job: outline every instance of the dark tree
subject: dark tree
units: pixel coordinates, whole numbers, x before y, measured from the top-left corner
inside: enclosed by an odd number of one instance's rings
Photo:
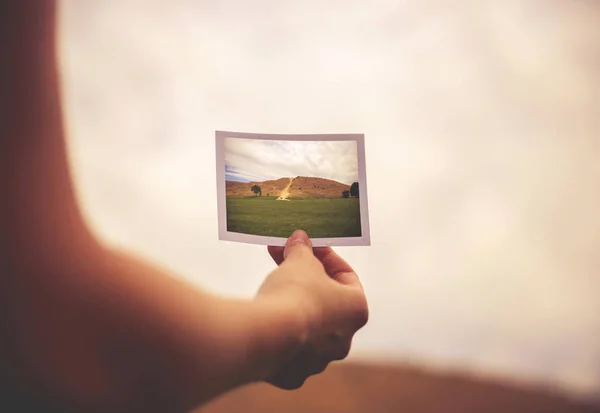
[[[251,189],[254,194],[259,196],[262,195],[261,187],[257,185],[253,185]]]
[[[355,182],[351,185],[350,190],[350,195],[353,197],[359,197],[359,183],[357,182]]]
[[[346,190],[342,192],[343,199],[344,198],[349,198],[350,194],[350,191]]]

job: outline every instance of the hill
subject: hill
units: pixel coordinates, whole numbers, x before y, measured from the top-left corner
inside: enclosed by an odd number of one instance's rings
[[[290,198],[341,198],[342,192],[350,189],[350,185],[343,184],[337,181],[321,178],[300,176],[293,179],[289,188]],[[246,183],[231,181],[226,181],[226,196],[253,196],[251,189],[255,184],[261,187],[263,196],[273,196],[278,197],[290,183],[290,178],[285,177],[277,180],[269,180],[261,182],[250,182]]]
[[[289,184],[290,178],[281,178],[277,180],[270,180],[259,182],[246,182],[226,181],[226,196],[253,196],[254,194],[251,189],[253,185],[258,185],[261,187],[263,196],[279,196],[280,192]]]
[[[333,180],[310,177],[297,177],[292,183],[290,189],[291,197],[325,198],[338,198],[342,196],[342,192],[350,189],[350,185],[346,185]]]
[[[265,384],[250,385],[219,398],[195,413],[230,413],[234,412],[255,413],[274,412],[297,413],[396,413],[400,412],[415,413],[567,413],[599,413],[600,409],[580,404],[548,391],[522,387],[517,385],[463,377],[429,373],[415,368],[403,366],[383,366],[344,362],[329,367],[323,374],[309,379],[302,389],[289,392],[280,390]]]

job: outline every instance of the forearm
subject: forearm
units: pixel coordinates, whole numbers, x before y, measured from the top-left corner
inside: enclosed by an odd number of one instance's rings
[[[15,367],[25,374],[22,384],[59,405],[79,407],[87,411],[137,412],[183,412],[237,386],[264,379],[302,340],[303,324],[288,306],[271,301],[235,300],[218,297],[190,287],[163,272],[127,255],[104,251],[80,261],[66,263],[65,270],[31,292],[13,311],[19,324],[28,326],[21,332],[19,362]]]
[[[141,373],[146,380],[137,381],[139,393],[144,399],[151,391],[167,403],[161,411],[176,411],[176,406],[191,407],[238,386],[265,379],[301,342],[305,327],[304,322],[289,303],[235,299],[221,297],[191,286],[171,276],[166,272],[125,254],[109,252],[102,273],[112,274],[116,284],[106,288],[107,298],[115,300],[113,316],[119,320],[125,336],[127,330],[133,334],[130,348],[145,355],[138,359],[139,364],[121,365],[115,372],[116,377],[129,371],[134,377]],[[106,306],[97,310],[100,318],[111,310]],[[105,303],[104,297],[95,297],[94,302]],[[154,407],[160,407],[160,402],[155,400]],[[145,413],[153,406],[144,406]],[[120,294],[114,293],[118,287]],[[136,297],[135,303],[130,297]]]
[[[53,261],[57,255],[49,255],[45,245],[52,244],[59,250],[67,250],[74,244],[89,241],[90,237],[77,206],[75,191],[70,175],[63,123],[58,66],[57,43],[56,0],[6,0],[0,2],[0,85],[0,185],[2,196],[0,204],[0,227],[3,235],[11,234],[12,238],[1,243],[15,249],[20,248],[35,252],[37,259]]]

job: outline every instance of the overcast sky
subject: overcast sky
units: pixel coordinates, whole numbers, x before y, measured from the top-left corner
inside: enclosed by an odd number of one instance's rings
[[[226,179],[245,182],[266,180],[300,176],[330,179],[349,185],[358,180],[358,157],[356,141],[293,141],[229,138],[224,138]]]
[[[109,0],[99,1],[65,0],[63,11],[63,72],[70,148],[80,197],[90,221],[106,241],[130,248],[173,270],[174,274],[206,289],[234,296],[251,297],[273,265],[264,247],[218,242],[214,130],[266,133],[365,133],[372,247],[339,249],[360,274],[371,305],[371,322],[356,337],[352,354],[447,366],[556,385],[574,392],[600,392],[600,161],[599,2],[558,0],[363,1],[281,0]]]

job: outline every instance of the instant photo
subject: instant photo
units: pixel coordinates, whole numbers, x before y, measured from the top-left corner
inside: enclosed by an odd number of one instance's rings
[[[216,137],[218,206],[219,212],[219,235],[221,240],[268,245],[282,245],[295,229],[305,230],[311,238],[314,246],[361,246],[370,245],[365,160],[364,134],[282,135],[216,131]]]

